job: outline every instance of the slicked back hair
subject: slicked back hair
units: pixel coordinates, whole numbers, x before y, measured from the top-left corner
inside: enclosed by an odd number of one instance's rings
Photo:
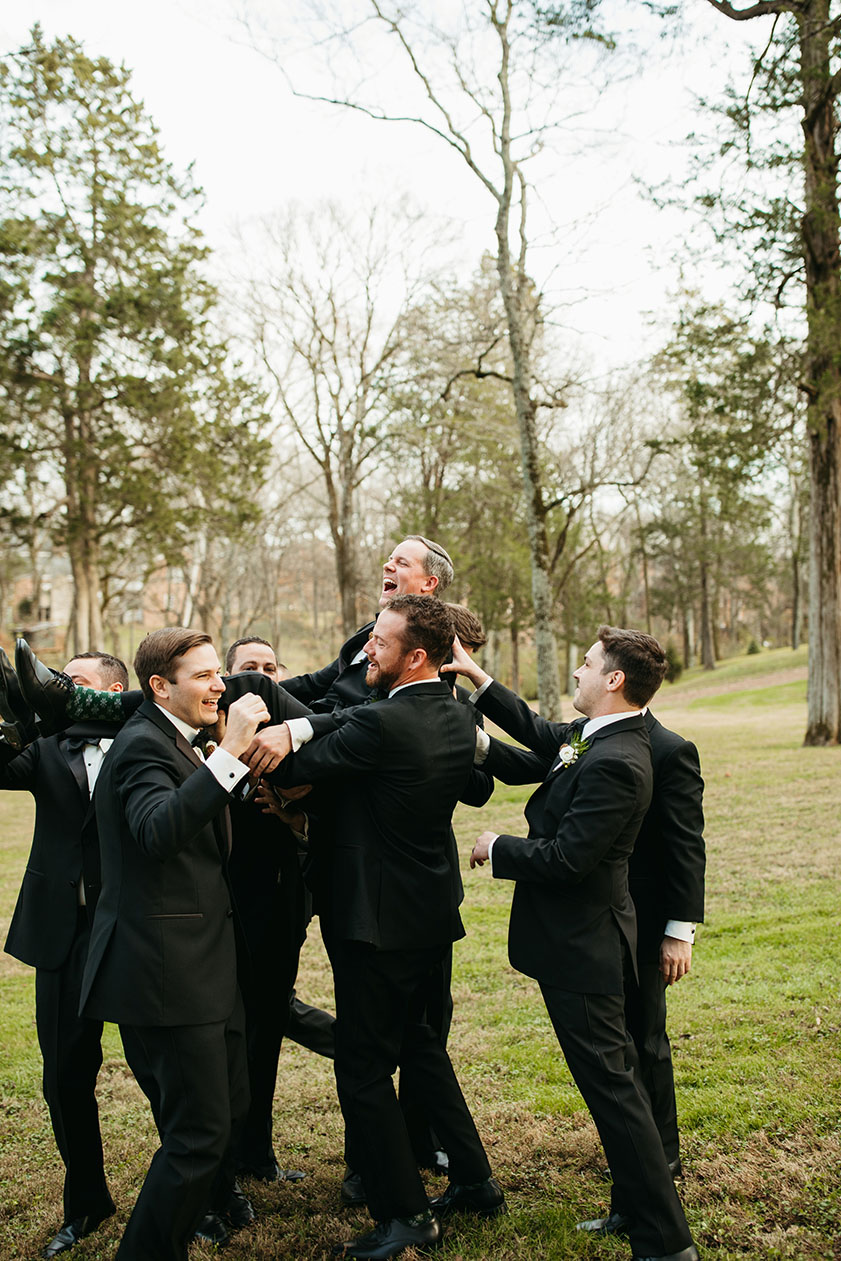
[[[454,577],[454,567],[450,556],[442,546],[417,533],[406,537],[405,541],[418,541],[426,547],[427,551],[423,561],[424,571],[429,576],[434,576],[438,578],[438,586],[433,594],[440,594],[452,584]]]
[[[225,669],[228,674],[232,673],[232,668],[238,649],[245,645],[254,644],[258,644],[269,647],[276,656],[274,646],[267,640],[255,635],[251,635],[239,639],[230,645],[227,651],[225,659]]]
[[[454,632],[453,619],[446,604],[426,595],[400,594],[388,602],[386,608],[405,617],[405,627],[401,636],[404,648],[408,652],[421,647],[426,653],[430,665],[437,668],[451,657]]]
[[[158,675],[173,683],[178,660],[195,647],[212,643],[211,635],[182,627],[169,627],[149,633],[140,643],[134,661],[134,669],[145,698],[152,699],[153,694],[148,681],[154,675]]]
[[[128,690],[129,684],[128,670],[126,665],[120,658],[104,652],[94,651],[89,651],[74,654],[68,661],[83,660],[97,660],[99,672],[106,689],[115,683],[121,683],[124,690]]]
[[[668,667],[666,655],[660,643],[653,637],[641,631],[619,628],[603,625],[598,630],[598,639],[602,645],[604,656],[603,674],[615,670],[622,670],[625,675],[623,694],[629,703],[640,708],[647,705],[662,683]]]

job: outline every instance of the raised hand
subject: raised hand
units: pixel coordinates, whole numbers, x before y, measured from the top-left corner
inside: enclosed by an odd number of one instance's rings
[[[269,721],[270,715],[263,698],[253,693],[247,693],[231,704],[227,712],[224,734],[220,742],[220,747],[231,753],[233,757],[241,758],[251,745],[259,724]]]

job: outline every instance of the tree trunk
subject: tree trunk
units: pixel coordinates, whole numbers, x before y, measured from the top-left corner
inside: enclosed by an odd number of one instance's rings
[[[511,660],[511,689],[515,692],[519,693],[520,687],[520,666],[519,643],[519,629],[516,622],[512,621],[510,628]]]
[[[839,214],[836,182],[837,176],[835,97],[831,89],[829,0],[815,0],[798,15],[803,105],[805,208],[802,231],[807,283],[807,338],[806,367],[809,402],[807,414],[811,502],[809,578],[809,663],[806,745],[838,744],[841,733],[841,456],[841,366],[837,355],[841,339],[841,291],[839,261]]]
[[[792,651],[799,647],[802,633],[802,619],[800,560],[798,551],[794,551],[792,558],[792,576],[793,590],[792,609],[791,642]]]
[[[701,606],[700,610],[701,624],[701,663],[704,669],[709,670],[715,669],[716,663],[709,590],[709,580],[708,569],[706,561],[702,561],[700,567],[700,594]]]

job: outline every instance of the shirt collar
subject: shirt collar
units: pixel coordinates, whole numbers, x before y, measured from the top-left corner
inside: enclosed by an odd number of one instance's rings
[[[647,711],[647,705],[639,710],[626,711],[621,713],[612,713],[587,720],[582,730],[582,739],[587,739],[603,728],[618,721],[635,716],[644,716]]]
[[[389,698],[393,697],[398,692],[406,687],[415,685],[437,683],[441,681],[437,674],[435,677],[431,678],[415,680],[395,687],[388,694]]]
[[[198,729],[191,726],[161,706],[155,703],[156,708],[168,719],[180,734],[190,743],[198,733]]]

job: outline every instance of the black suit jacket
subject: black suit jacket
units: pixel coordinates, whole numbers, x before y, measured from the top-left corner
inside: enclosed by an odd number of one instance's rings
[[[651,806],[643,820],[629,864],[630,891],[637,912],[639,937],[638,958],[656,964],[666,924],[669,919],[695,922],[703,919],[705,864],[703,789],[698,753],[695,745],[663,726],[649,710],[644,717],[652,751],[654,789]]]
[[[569,726],[543,720],[510,691],[494,681],[478,701],[484,711],[532,751],[517,751],[493,741],[485,766],[502,779],[504,769],[519,761],[525,774],[535,769],[534,753],[551,769],[526,806],[528,838],[500,835],[493,846],[493,876],[516,881],[509,932],[509,956],[513,967],[549,985],[581,992],[623,994],[625,961],[626,947],[634,958],[636,943],[635,916],[628,888],[628,860],[652,793],[651,753],[644,717],[636,715],[611,724],[592,735],[587,751],[568,767],[555,770],[559,745],[568,739]]]
[[[451,835],[451,816],[459,798],[471,790],[476,725],[468,707],[455,701],[448,687],[439,681],[409,686],[392,697],[334,716],[335,729],[293,754],[271,778],[286,784],[331,781],[341,819],[331,856],[332,930],[338,938],[368,942],[386,951],[452,942],[464,934],[458,910],[458,881]]]
[[[32,846],[5,945],[6,951],[26,964],[48,970],[58,970],[65,961],[76,934],[80,876],[84,876],[86,904],[90,915],[99,893],[100,871],[98,840],[82,751],[72,751],[67,741],[87,735],[115,736],[118,728],[109,724],[76,724],[65,733],[38,740],[0,768],[0,788],[28,791],[35,797],[36,815]]]
[[[307,706],[314,712],[330,712],[338,708],[345,709],[365,702],[371,693],[370,687],[366,684],[367,659],[353,665],[353,659],[361,650],[368,639],[375,623],[371,621],[353,634],[342,646],[336,659],[327,666],[315,672],[303,674],[284,680],[282,686],[290,695]]]
[[[120,732],[101,771],[94,793],[102,856],[102,888],[93,923],[89,955],[82,986],[81,1008],[87,1016],[132,1025],[167,1026],[210,1023],[227,1019],[233,1010],[236,991],[236,955],[232,904],[225,873],[230,837],[227,793],[164,714],[151,701],[145,701]]]

